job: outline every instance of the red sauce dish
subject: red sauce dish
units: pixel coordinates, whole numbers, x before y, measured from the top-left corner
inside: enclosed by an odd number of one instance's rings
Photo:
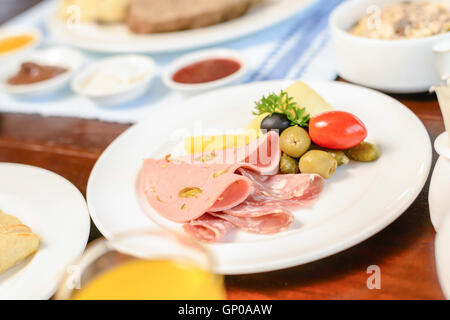
[[[222,49],[211,49],[192,53],[178,59],[171,63],[163,75],[163,81],[169,87],[176,90],[189,91],[203,90],[210,89],[226,85],[239,79],[245,74],[246,70],[245,61],[238,52],[232,50]]]
[[[187,84],[203,83],[218,80],[227,77],[236,72],[241,68],[241,63],[232,59],[218,58],[213,59],[207,59],[194,63],[182,68],[175,73],[172,78],[175,82]]]

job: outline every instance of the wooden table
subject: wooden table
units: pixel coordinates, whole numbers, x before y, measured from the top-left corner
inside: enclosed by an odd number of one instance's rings
[[[328,258],[301,266],[274,272],[241,276],[231,276],[225,277],[229,299],[443,299],[435,268],[434,245],[435,232],[430,221],[428,202],[429,180],[417,199],[399,219],[370,239],[352,248]],[[108,123],[72,118],[45,117],[30,115],[3,113],[0,117],[0,161],[22,163],[42,167],[62,175],[74,184],[85,194],[88,177],[93,166],[97,159],[110,142],[126,129],[129,125]],[[435,95],[422,94],[420,95],[394,96],[412,110],[424,123],[432,140],[445,129]],[[0,22],[39,1],[35,0],[3,0],[0,4]],[[381,269],[381,290],[369,290],[365,284],[369,275],[365,271],[369,265],[378,265]],[[98,230],[92,225],[90,240],[100,237]],[[436,160],[435,152],[433,158],[433,167]]]

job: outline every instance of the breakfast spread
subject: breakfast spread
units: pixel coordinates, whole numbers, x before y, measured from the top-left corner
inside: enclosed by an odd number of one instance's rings
[[[203,83],[218,80],[226,77],[238,71],[241,67],[240,63],[234,60],[228,59],[209,59],[197,62],[182,68],[175,73],[172,78],[174,82],[189,84],[199,83]]]
[[[20,69],[17,74],[11,77],[6,82],[11,85],[26,85],[35,83],[40,82],[51,79],[59,75],[68,71],[68,69],[63,67],[56,66],[42,65],[32,62],[25,62],[21,64]]]
[[[162,217],[182,224],[185,231],[199,239],[212,242],[219,241],[235,228],[251,233],[272,234],[287,230],[295,219],[291,210],[310,205],[318,198],[324,186],[324,181],[333,175],[338,167],[352,160],[364,162],[375,161],[379,156],[378,146],[365,141],[368,129],[357,117],[347,112],[335,110],[321,97],[303,82],[298,82],[279,94],[271,94],[257,102],[254,111],[255,117],[250,123],[245,133],[238,135],[187,137],[185,141],[186,155],[173,158],[169,155],[162,159],[145,159],[138,178],[138,195]]]
[[[386,5],[380,8],[378,12],[374,10],[363,17],[351,30],[351,34],[362,37],[389,40],[422,38],[450,32],[450,5],[443,2],[435,1],[403,1],[398,3]]]
[[[34,35],[30,34],[17,34],[19,35],[7,36],[9,37],[0,38],[0,55],[12,52],[28,46],[35,41],[36,41],[36,37]]]
[[[19,219],[5,213],[0,210],[0,274],[15,266],[39,249],[39,239],[31,230],[28,226],[23,225]]]
[[[189,29],[193,29],[215,24],[236,18],[246,13],[250,7],[261,0],[184,0],[165,1],[167,0],[107,0],[99,1],[77,0],[64,0],[60,10],[60,14],[64,20],[70,19],[73,12],[72,8],[77,7],[81,22],[106,23],[125,23],[132,32],[141,34],[169,32]]]

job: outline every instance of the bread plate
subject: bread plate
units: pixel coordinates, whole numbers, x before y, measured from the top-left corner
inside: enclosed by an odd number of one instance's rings
[[[90,221],[85,200],[77,188],[64,178],[52,172],[32,166],[10,163],[0,163],[0,204],[1,210],[20,219],[26,225],[30,227],[40,240],[40,248],[36,253],[0,275],[0,300],[28,300],[49,299],[55,292],[62,277],[66,272],[70,272],[70,264],[80,257],[86,245],[90,230]]]
[[[56,3],[54,13],[48,18],[47,26],[52,35],[60,42],[87,50],[106,53],[146,52],[151,53],[179,51],[212,45],[248,35],[266,28],[282,21],[312,4],[316,0],[268,0],[263,4],[259,5],[240,18],[207,27],[191,30],[155,34],[137,35],[129,31],[126,25],[122,24],[108,25],[101,25],[90,23],[83,23],[75,27],[63,21],[57,12]]]

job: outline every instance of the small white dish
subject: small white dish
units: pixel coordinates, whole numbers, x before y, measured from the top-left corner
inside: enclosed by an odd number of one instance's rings
[[[12,51],[5,52],[0,54],[0,61],[2,63],[8,59],[20,56],[20,55],[25,54],[39,45],[42,39],[42,33],[38,28],[30,26],[9,26],[11,27],[0,28],[0,41],[5,38],[25,34],[29,34],[35,39],[28,44],[22,47],[20,47]]]
[[[52,47],[47,49],[35,50],[29,54],[12,61],[0,71],[0,89],[6,93],[30,98],[45,95],[59,90],[67,85],[74,74],[83,64],[85,60],[84,55],[77,50],[65,47]],[[7,83],[8,79],[17,73],[24,62],[33,62],[42,65],[56,66],[68,69],[69,70],[50,79],[31,84],[21,85],[11,85]]]
[[[404,0],[350,0],[344,2],[335,9],[330,17],[330,23],[331,35],[334,47],[337,71],[341,77],[355,83],[387,92],[396,93],[407,93],[426,92],[432,86],[440,83],[441,81],[433,52],[433,47],[440,42],[450,40],[450,32],[430,37],[404,40],[383,40],[360,37],[350,34],[349,30],[372,8],[394,2],[400,2]],[[447,0],[436,0],[445,4]]]
[[[156,66],[152,58],[141,55],[120,55],[109,57],[92,63],[72,80],[71,86],[73,91],[78,94],[87,97],[99,105],[110,106],[122,104],[135,99],[142,95],[148,88],[155,73]]]
[[[90,220],[85,199],[77,188],[64,178],[52,172],[32,166],[10,163],[0,163],[0,207],[4,212],[16,216],[26,225],[30,227],[40,240],[40,249],[32,256],[13,268],[0,275],[0,300],[18,299],[22,300],[37,299],[49,299],[55,292],[60,281],[66,272],[76,272],[76,270],[68,268],[70,264],[77,260],[81,255],[86,245],[90,230]]]
[[[203,50],[185,55],[173,61],[166,69],[163,73],[162,78],[165,85],[172,89],[181,91],[190,92],[202,91],[217,88],[234,83],[243,77],[248,70],[248,67],[243,55],[236,51],[227,49],[212,49],[210,50]],[[240,64],[240,68],[235,72],[223,78],[216,80],[202,83],[188,84],[177,82],[172,79],[175,73],[181,69],[188,66],[209,59],[229,59],[237,62]]]
[[[447,208],[447,212],[446,217],[442,222],[441,228],[436,236],[435,243],[435,247],[436,267],[439,280],[441,288],[446,298],[446,299],[450,299],[450,252],[448,248],[450,241],[450,208]]]

